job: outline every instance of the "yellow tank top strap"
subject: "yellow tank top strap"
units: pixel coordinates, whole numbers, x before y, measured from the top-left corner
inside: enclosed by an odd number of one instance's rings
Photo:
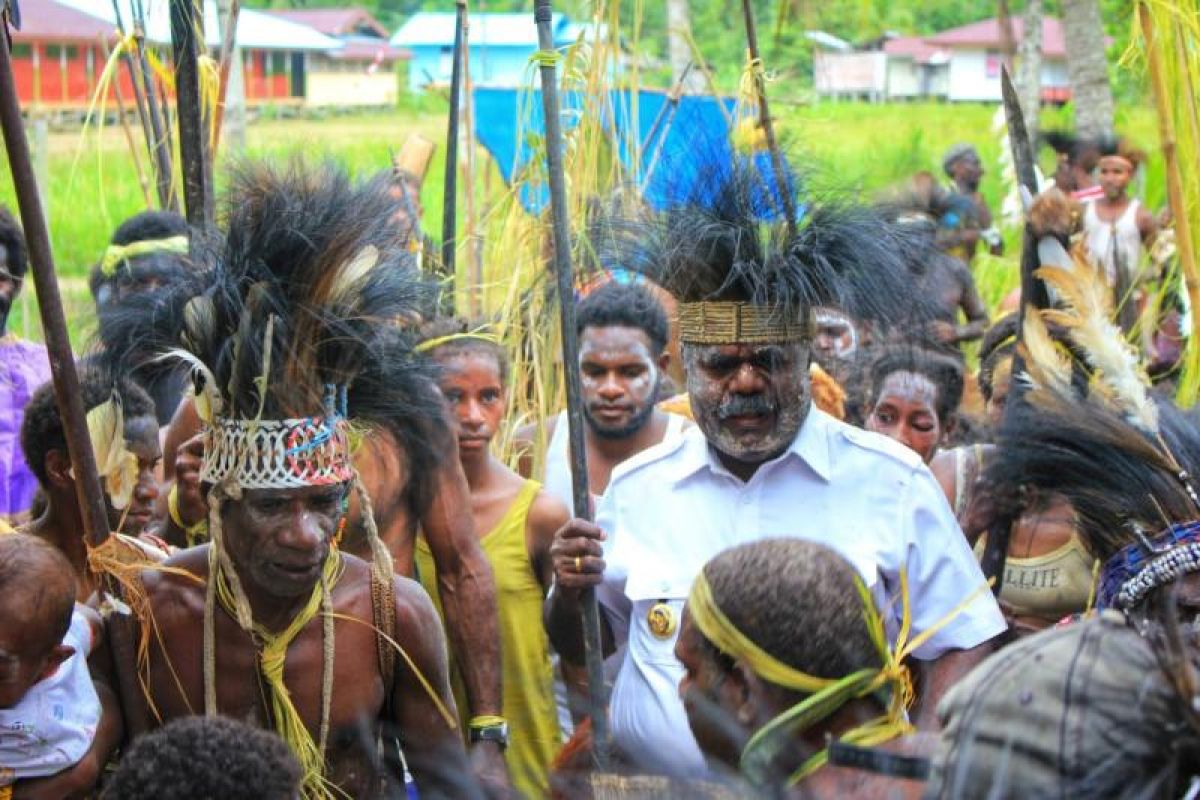
[[[527,479],[503,516],[489,532],[484,536],[482,540],[486,548],[488,540],[504,538],[515,531],[519,531],[523,542],[528,513],[541,488],[542,484],[535,480]]]

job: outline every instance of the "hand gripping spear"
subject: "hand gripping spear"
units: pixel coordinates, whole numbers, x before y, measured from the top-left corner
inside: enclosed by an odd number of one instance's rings
[[[1002,66],[1001,71],[1002,94],[1017,181],[1033,197],[1038,193],[1034,150],[1028,135],[1018,97],[1007,69]],[[1036,237],[1028,220],[1025,221],[1020,267],[1021,282],[1018,341],[1023,337],[1024,321],[1028,307],[1043,309],[1050,305],[1046,285],[1033,274],[1039,266]],[[1003,515],[990,526],[986,546],[980,563],[985,577],[995,577],[993,592],[998,596],[1002,588],[1004,571],[1013,520],[1010,515]],[[1023,371],[1023,361],[1019,352],[1013,356],[1012,381],[1006,415],[1018,404],[1024,389],[1017,377]]]
[[[581,379],[577,368],[578,355],[566,191],[564,178],[563,149],[555,59],[550,57],[555,51],[551,26],[552,20],[551,0],[536,0],[534,13],[541,55],[540,68],[545,129],[545,145],[550,191],[554,252],[554,268],[559,301],[564,373],[566,377],[567,412],[574,516],[585,519],[590,518],[590,500],[585,447]],[[581,597],[584,640],[594,744],[593,749],[595,766],[600,770],[607,770],[609,736],[599,613],[595,592],[589,588]]]
[[[51,369],[54,395],[64,425],[66,441],[87,539],[93,549],[101,546],[110,535],[106,506],[86,421],[81,392],[58,286],[48,232],[30,157],[14,81],[9,43],[0,41],[0,122],[20,213],[30,255],[31,267]],[[114,614],[109,617],[108,627],[118,683],[117,687],[128,733],[138,733],[143,728],[140,707],[135,701],[137,689],[132,670],[135,663],[134,634],[129,616]],[[104,576],[104,591],[111,597],[120,598],[119,585],[109,576]],[[9,9],[6,2],[0,14],[0,26],[8,33]]]

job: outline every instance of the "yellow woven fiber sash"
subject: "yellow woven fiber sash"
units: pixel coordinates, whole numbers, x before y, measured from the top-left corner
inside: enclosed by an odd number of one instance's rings
[[[261,673],[270,695],[271,708],[276,733],[287,743],[299,761],[303,772],[302,794],[305,799],[329,797],[324,778],[324,756],[294,705],[283,676],[288,647],[302,629],[318,615],[324,593],[331,590],[341,576],[344,567],[339,550],[331,549],[325,562],[321,581],[315,586],[307,603],[287,627],[276,635],[257,623],[252,624],[252,633],[260,644],[259,660]],[[222,606],[233,618],[237,618],[235,601],[227,579],[219,566],[215,578],[218,599]]]
[[[169,253],[185,255],[189,253],[189,238],[183,234],[166,238],[133,242],[127,245],[110,245],[106,250],[100,265],[100,272],[107,277],[113,276],[119,263],[130,259],[153,253]]]
[[[798,320],[789,319],[782,311],[744,302],[724,301],[703,301],[678,304],[678,316],[681,341],[694,344],[763,344],[800,341],[808,338],[808,328]]]

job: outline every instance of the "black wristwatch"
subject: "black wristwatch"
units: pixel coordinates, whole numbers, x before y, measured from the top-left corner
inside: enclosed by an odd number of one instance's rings
[[[504,750],[508,745],[508,725],[506,721],[502,723],[469,728],[469,740],[472,744],[485,741],[497,743]]]

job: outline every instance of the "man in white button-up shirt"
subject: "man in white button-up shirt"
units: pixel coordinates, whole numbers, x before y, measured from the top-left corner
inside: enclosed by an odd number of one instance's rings
[[[917,724],[933,725],[933,708],[945,689],[984,657],[1006,623],[990,593],[977,591],[985,581],[934,478],[918,457],[885,437],[855,429],[811,407],[808,379],[810,309],[797,305],[766,308],[746,301],[753,297],[812,297],[801,270],[820,270],[826,263],[784,264],[765,275],[752,260],[797,259],[795,247],[776,255],[739,252],[747,240],[745,226],[734,219],[723,231],[709,219],[691,254],[680,259],[694,271],[681,286],[679,315],[689,395],[698,426],[676,441],[644,453],[641,462],[612,481],[593,524],[574,519],[558,532],[552,551],[557,585],[548,602],[546,627],[563,658],[583,659],[578,600],[581,588],[594,585],[604,610],[606,647],[627,642],[628,650],[611,697],[611,728],[618,751],[643,771],[693,776],[705,766],[677,692],[683,668],[673,655],[681,609],[692,582],[706,561],[728,547],[765,537],[794,536],[818,541],[835,549],[855,566],[878,599],[893,637],[900,624],[899,575],[907,572],[914,636],[955,615],[914,653],[925,665],[915,713]],[[695,264],[711,269],[717,280],[706,285]],[[814,280],[837,280],[825,273]]]

